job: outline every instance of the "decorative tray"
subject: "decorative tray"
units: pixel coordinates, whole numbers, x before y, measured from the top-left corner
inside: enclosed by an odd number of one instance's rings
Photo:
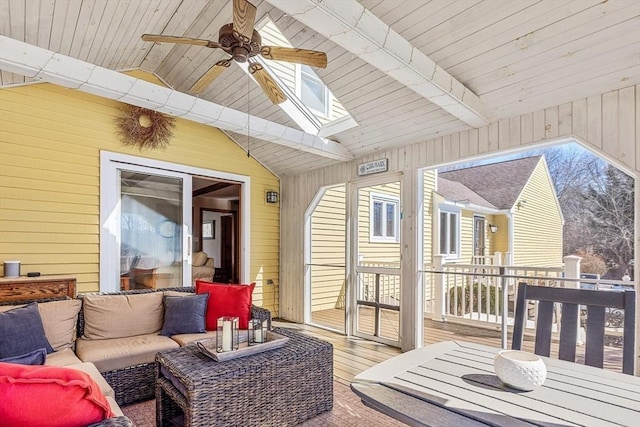
[[[220,362],[238,358],[282,347],[284,345],[288,342],[289,338],[267,330],[266,336],[268,340],[264,343],[256,344],[249,346],[244,336],[245,341],[239,343],[239,348],[235,350],[223,352],[217,352],[216,347],[216,338],[198,341],[197,340],[196,345],[200,352],[214,360]]]

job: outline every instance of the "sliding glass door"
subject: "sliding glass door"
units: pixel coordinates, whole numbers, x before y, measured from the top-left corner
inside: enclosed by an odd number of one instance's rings
[[[101,271],[101,290],[110,291],[121,289],[152,289],[191,285],[191,180],[190,175],[134,165],[114,162],[109,162],[109,169],[106,173],[112,177],[110,194],[104,207],[109,214],[103,224],[109,232],[104,234],[109,254],[105,264],[108,271]]]

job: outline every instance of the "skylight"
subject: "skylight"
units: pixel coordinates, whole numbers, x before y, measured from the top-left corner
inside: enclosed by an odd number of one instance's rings
[[[289,99],[285,102],[279,105],[304,131],[326,137],[358,125],[311,67],[287,62],[273,61],[263,61],[256,57],[270,73],[280,84]],[[263,45],[294,47],[267,14],[266,16],[257,23],[256,28],[260,33]]]

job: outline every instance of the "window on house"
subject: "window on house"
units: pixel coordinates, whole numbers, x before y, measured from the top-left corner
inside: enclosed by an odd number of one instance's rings
[[[459,249],[459,212],[447,211],[441,210],[440,213],[439,236],[439,253],[446,255],[451,258],[457,258],[460,256]]]
[[[399,231],[399,200],[391,196],[371,194],[370,235],[371,242],[391,242],[395,243],[399,242],[398,229]]]
[[[330,99],[326,85],[322,82],[309,66],[301,65],[300,68],[300,97],[303,103],[309,108],[322,115],[322,116],[329,117],[330,107]]]

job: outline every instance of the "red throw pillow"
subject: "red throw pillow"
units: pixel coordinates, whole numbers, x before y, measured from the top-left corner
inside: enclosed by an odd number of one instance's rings
[[[113,416],[109,403],[93,379],[87,374],[75,369],[51,366],[32,366],[9,363],[0,363],[0,425],[7,427],[66,427],[85,426]]]
[[[252,283],[248,285],[236,285],[222,284],[198,280],[196,280],[196,293],[200,294],[209,293],[209,297],[206,312],[206,330],[216,330],[217,324],[217,319],[224,316],[231,316],[239,318],[239,329],[248,329],[248,322],[251,316],[252,294],[256,284]]]

